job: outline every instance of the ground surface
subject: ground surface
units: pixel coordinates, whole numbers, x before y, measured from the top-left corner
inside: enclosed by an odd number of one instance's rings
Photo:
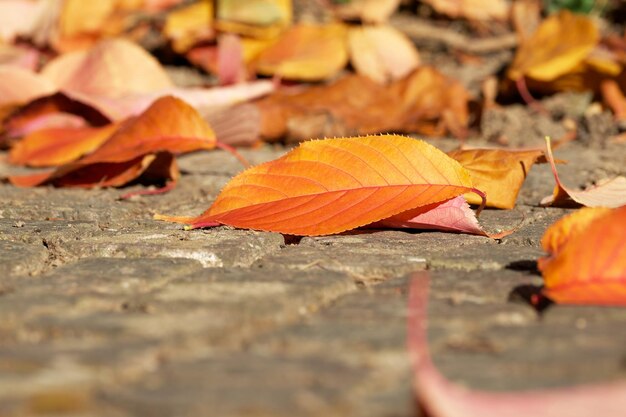
[[[62,415],[67,416],[385,416],[404,417],[420,415],[411,394],[411,371],[405,344],[407,290],[411,272],[430,268],[433,286],[430,298],[430,344],[436,363],[448,378],[471,387],[501,390],[558,386],[626,378],[626,309],[552,306],[539,314],[522,299],[527,287],[542,284],[533,261],[543,253],[537,243],[546,227],[568,210],[538,207],[537,202],[552,191],[553,181],[547,165],[533,167],[521,193],[518,208],[511,211],[487,210],[480,218],[489,230],[508,229],[522,223],[519,231],[499,241],[481,237],[435,232],[370,231],[336,236],[285,240],[282,235],[220,228],[184,232],[180,226],[152,220],[152,213],[195,214],[203,211],[239,166],[229,155],[217,150],[183,157],[180,164],[185,173],[177,189],[167,195],[118,201],[121,190],[20,189],[0,184],[0,416]],[[624,170],[624,144],[595,149],[572,143],[557,151],[557,157],[571,162],[559,168],[566,183],[576,187]],[[254,163],[274,157],[284,150],[270,147],[244,152]]]

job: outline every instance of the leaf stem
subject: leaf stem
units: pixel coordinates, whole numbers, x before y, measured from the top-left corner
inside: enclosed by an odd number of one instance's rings
[[[250,163],[233,147],[224,143],[217,141],[216,140],[215,146],[220,149],[224,150],[230,153],[235,157],[241,162],[243,166],[247,168],[250,167]]]
[[[471,192],[473,192],[481,197],[482,201],[480,205],[476,211],[476,217],[478,218],[483,209],[485,208],[486,204],[486,193],[482,191],[472,187]]]
[[[126,200],[132,197],[142,195],[156,195],[165,193],[172,190],[176,186],[177,182],[175,181],[168,181],[165,186],[159,188],[146,190],[135,191],[124,194],[119,197],[120,200]]]
[[[546,109],[533,97],[528,88],[524,77],[522,76],[515,81],[515,84],[520,95],[526,104],[530,106],[533,109],[539,112],[544,114],[548,113]]]
[[[208,222],[202,222],[194,223],[189,225],[185,225],[184,228],[186,230],[191,230],[200,228],[204,228],[221,226],[223,224],[216,222],[206,221]]]

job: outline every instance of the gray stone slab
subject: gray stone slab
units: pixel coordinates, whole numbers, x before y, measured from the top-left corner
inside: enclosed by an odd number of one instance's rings
[[[23,275],[34,274],[44,269],[48,260],[48,252],[42,244],[36,245],[29,245],[17,242],[4,241],[0,240],[0,276],[19,275]],[[2,280],[0,281],[0,290],[3,286]]]

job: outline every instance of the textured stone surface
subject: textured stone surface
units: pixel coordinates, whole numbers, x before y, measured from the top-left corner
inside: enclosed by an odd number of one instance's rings
[[[3,205],[0,209],[0,416],[64,415],[91,416],[382,416],[407,417],[420,415],[411,393],[411,371],[406,346],[406,304],[411,272],[429,269],[432,279],[429,340],[435,363],[448,378],[470,387],[500,390],[558,386],[626,378],[626,310],[613,308],[551,306],[539,314],[524,298],[542,282],[534,262],[542,253],[539,242],[547,226],[570,210],[537,207],[539,199],[551,193],[554,182],[547,165],[534,165],[520,194],[518,207],[511,211],[486,210],[479,219],[489,232],[516,230],[502,240],[437,232],[363,230],[335,236],[302,238],[228,228],[185,231],[178,225],[151,220],[154,213],[190,215],[204,211],[228,179],[241,168],[231,155],[215,151],[180,158],[184,174],[177,188],[166,195],[117,200],[123,192],[141,188],[137,185],[124,189],[68,190],[48,188],[22,189],[0,184]],[[623,148],[589,150],[573,143],[558,150],[556,157],[571,160],[569,165],[558,166],[564,181],[575,188],[623,171]],[[255,164],[278,156],[283,149],[269,147],[243,152]],[[0,164],[0,174],[15,169]]]

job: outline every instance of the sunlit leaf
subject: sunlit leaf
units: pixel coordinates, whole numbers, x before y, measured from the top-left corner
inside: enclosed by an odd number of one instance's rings
[[[315,25],[309,24],[298,24],[288,30],[272,45],[260,53],[255,62],[255,67],[257,72],[264,75],[273,75],[288,79],[311,81],[323,80],[331,77],[344,68],[348,61],[347,42],[347,28],[340,24]]]
[[[595,24],[590,18],[564,10],[549,17],[543,21],[535,33],[521,45],[508,72],[508,76],[513,80],[526,76],[536,80],[545,81],[550,81],[573,70],[587,57],[599,41],[599,32]]]
[[[501,149],[469,149],[448,152],[449,156],[460,162],[469,172],[476,188],[486,193],[487,197],[487,206],[508,209],[514,208],[519,191],[532,166],[539,157],[543,155],[543,151],[538,150],[522,151],[512,151]],[[480,204],[481,200],[472,194],[465,196],[469,203]]]
[[[550,256],[539,260],[538,264],[545,281],[544,293],[553,300],[559,303],[617,305],[626,306],[626,240],[623,235],[626,228],[626,205],[615,209],[593,208],[584,209],[562,219],[549,228],[542,240],[542,245]]]
[[[314,235],[333,234],[369,224],[418,207],[453,198],[471,190],[472,186],[468,173],[455,161],[425,142],[401,136],[385,135],[354,138],[327,139],[307,142],[278,159],[247,170],[231,179],[208,210],[196,218],[181,218],[159,215],[159,219],[182,222],[195,227],[217,223],[238,227],[300,235]]]

